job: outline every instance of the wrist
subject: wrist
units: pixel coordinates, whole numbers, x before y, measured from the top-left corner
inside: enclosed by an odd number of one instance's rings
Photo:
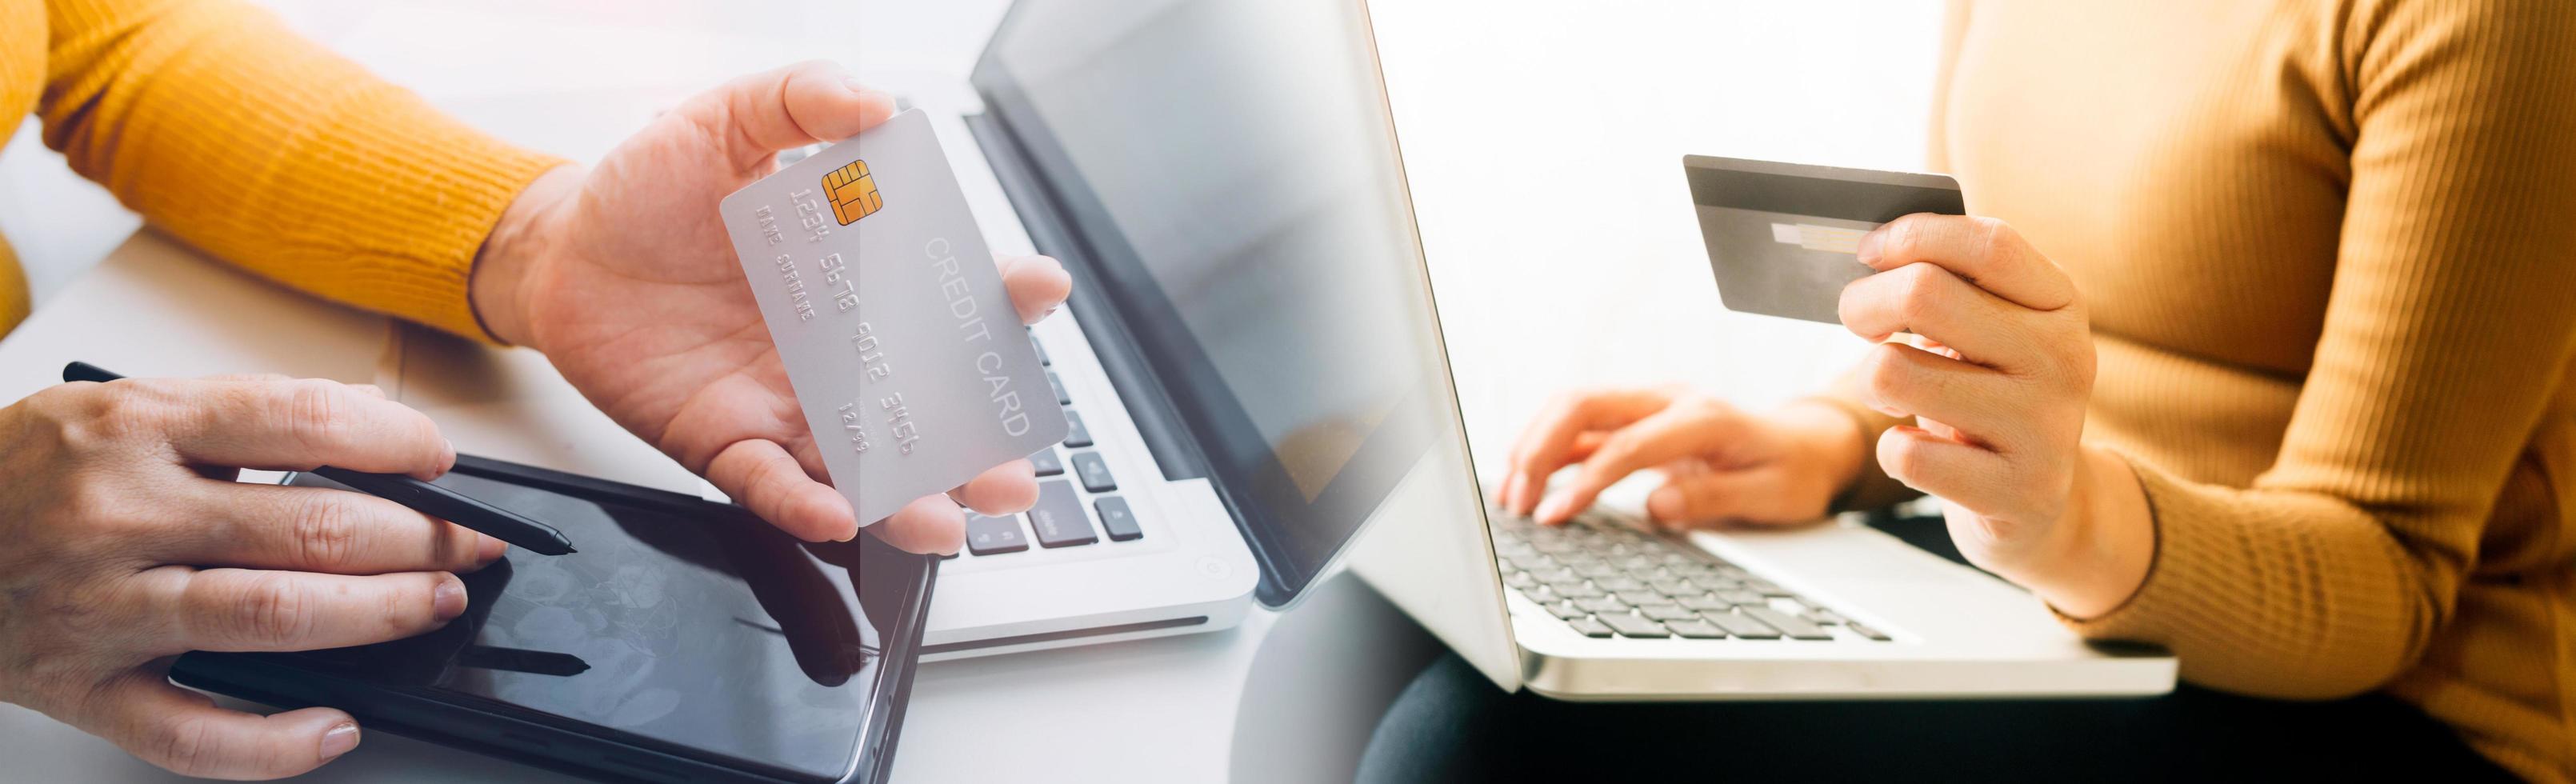
[[[576,167],[563,165],[533,179],[504,212],[478,252],[469,281],[469,298],[475,317],[492,339],[512,345],[529,345],[534,341],[529,329],[531,296],[538,269],[553,257],[558,240],[559,214],[578,192],[582,172]]]
[[[2105,449],[2084,446],[2078,451],[2076,477],[2065,517],[2047,531],[2051,540],[2023,575],[2009,575],[2064,615],[2078,619],[2097,618],[2121,607],[2142,585],[2153,560],[2156,537],[2152,512],[2141,483],[2125,458]]]
[[[1769,420],[1784,433],[1784,441],[1803,453],[1811,475],[1824,479],[1825,514],[1836,512],[1839,502],[1858,484],[1869,457],[1868,431],[1857,414],[1834,403],[1811,398],[1793,401],[1774,412]]]

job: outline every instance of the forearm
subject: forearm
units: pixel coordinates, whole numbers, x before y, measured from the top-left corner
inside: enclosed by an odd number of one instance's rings
[[[159,3],[131,0],[64,5],[54,19],[53,78],[40,108],[48,144],[64,152],[76,171],[102,183],[150,222],[216,257],[324,297],[479,337],[466,293],[475,252],[522,187],[559,161],[510,147],[460,123],[293,33],[264,11],[233,2]]]

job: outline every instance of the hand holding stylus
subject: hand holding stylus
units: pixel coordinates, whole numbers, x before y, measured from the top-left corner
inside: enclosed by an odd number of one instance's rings
[[[429,480],[447,471],[455,457],[431,420],[364,387],[270,376],[197,379],[142,379],[61,385],[0,409],[0,576],[0,696],[110,740],[141,758],[183,774],[231,778],[278,777],[307,771],[355,747],[359,732],[350,715],[332,708],[306,708],[265,717],[224,709],[165,680],[170,660],[187,651],[285,651],[356,645],[407,637],[437,628],[465,612],[467,592],[452,572],[476,569],[502,556],[504,543],[382,499],[343,491],[234,482],[237,469],[303,470],[325,465]]]

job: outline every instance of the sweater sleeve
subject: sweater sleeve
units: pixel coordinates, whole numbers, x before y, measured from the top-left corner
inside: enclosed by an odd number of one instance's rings
[[[2158,550],[2148,578],[2127,604],[2095,619],[2068,622],[2085,636],[2161,642],[2179,655],[2185,678],[2211,687],[2266,696],[2322,698],[2374,689],[2412,665],[2455,607],[2455,596],[2477,556],[2483,524],[2576,349],[2576,101],[2576,5],[2529,2],[2515,19],[2486,4],[2380,9],[2361,3],[2339,55],[2351,109],[2348,204],[2323,331],[2275,464],[2245,489],[2196,483],[2140,463],[2137,471],[2154,512]]]
[[[466,297],[471,267],[483,240],[521,188],[560,161],[509,146],[475,131],[295,34],[268,13],[234,0],[47,0],[51,33],[46,87],[38,105],[47,145],[64,153],[75,171],[104,185],[148,222],[218,258],[322,297],[488,340]]]

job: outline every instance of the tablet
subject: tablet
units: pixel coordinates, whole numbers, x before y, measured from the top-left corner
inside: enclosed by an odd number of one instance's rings
[[[461,576],[469,591],[469,612],[439,631],[391,643],[299,653],[187,654],[171,672],[184,685],[288,708],[325,704],[347,710],[367,726],[595,779],[663,781],[876,782],[889,767],[929,599],[937,558],[904,553],[864,535],[849,543],[806,544],[780,532],[738,507],[667,492],[468,456],[437,484],[556,526],[580,551],[553,558],[515,550],[488,568]],[[335,487],[320,476],[296,474],[288,484]]]

